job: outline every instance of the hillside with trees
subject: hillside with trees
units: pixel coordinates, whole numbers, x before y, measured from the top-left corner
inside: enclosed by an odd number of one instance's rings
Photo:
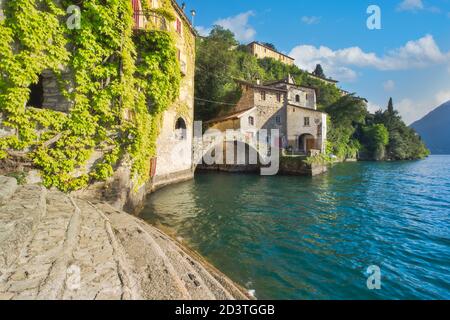
[[[340,160],[359,158],[363,160],[395,160],[418,159],[428,156],[429,152],[415,131],[407,126],[395,110],[391,99],[386,111],[377,111],[374,115],[368,112],[365,100],[352,94],[343,95],[340,89],[333,85],[320,80],[294,65],[290,66],[270,58],[258,59],[250,54],[247,47],[239,44],[232,32],[215,25],[209,36],[198,39],[197,52],[195,92],[196,99],[195,110],[196,119],[205,121],[230,111],[240,98],[241,94],[240,88],[235,79],[244,80],[254,82],[258,79],[265,82],[286,78],[289,73],[299,85],[304,85],[316,88],[318,109],[329,114],[327,154],[336,156]],[[326,71],[319,64],[312,74],[318,77],[326,79]]]

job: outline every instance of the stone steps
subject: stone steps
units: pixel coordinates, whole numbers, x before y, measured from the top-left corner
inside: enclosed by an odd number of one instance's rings
[[[14,191],[7,200],[0,203],[0,299],[85,299],[89,300],[118,299],[235,299],[247,299],[244,293],[225,277],[211,268],[205,267],[187,251],[159,230],[137,218],[115,209],[106,203],[75,199],[70,196],[55,190],[49,190],[37,185],[13,187]]]

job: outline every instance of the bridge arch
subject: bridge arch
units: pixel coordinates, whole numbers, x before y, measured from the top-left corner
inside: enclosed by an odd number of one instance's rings
[[[207,141],[194,147],[196,156],[194,156],[194,171],[198,169],[215,170],[235,172],[256,172],[267,163],[268,159],[267,149],[260,148],[250,143],[236,139],[231,140],[219,139],[220,140],[209,142]]]

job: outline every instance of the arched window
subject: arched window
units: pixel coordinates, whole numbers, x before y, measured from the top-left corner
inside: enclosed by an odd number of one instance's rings
[[[298,102],[300,102],[300,95],[296,95],[295,97],[295,101]]]
[[[254,124],[254,117],[250,116],[249,118],[248,116],[248,121],[249,125],[253,126]]]
[[[177,119],[175,127],[175,137],[179,140],[185,140],[187,137],[187,129],[186,124],[183,118],[181,118],[181,117]]]

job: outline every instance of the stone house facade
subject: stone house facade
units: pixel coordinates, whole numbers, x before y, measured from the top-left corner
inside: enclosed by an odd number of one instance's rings
[[[251,42],[251,43],[247,45],[251,53],[251,54],[260,59],[267,58],[272,58],[288,65],[293,65],[295,61],[295,59],[287,55],[277,51],[265,45],[258,42]]]
[[[280,134],[280,148],[299,154],[309,154],[325,152],[325,146],[327,127],[327,114],[317,110],[316,99],[316,92],[314,88],[296,85],[292,77],[288,76],[286,79],[266,84],[254,83],[239,81],[242,88],[242,97],[234,108],[231,113],[207,122],[208,127],[222,131],[229,129],[239,130],[244,136],[255,137],[259,129],[278,129]]]
[[[173,31],[176,36],[177,56],[180,63],[180,70],[182,77],[180,88],[180,93],[176,102],[164,112],[160,134],[157,140],[157,154],[154,163],[156,167],[154,171],[154,176],[152,180],[152,188],[155,189],[171,183],[188,179],[193,178],[193,149],[194,101],[195,50],[195,41],[196,33],[184,11],[175,0],[170,0],[175,13],[175,20],[170,23],[163,23],[165,28],[169,31]],[[158,0],[144,0],[149,2],[153,9],[157,9],[160,4]]]

